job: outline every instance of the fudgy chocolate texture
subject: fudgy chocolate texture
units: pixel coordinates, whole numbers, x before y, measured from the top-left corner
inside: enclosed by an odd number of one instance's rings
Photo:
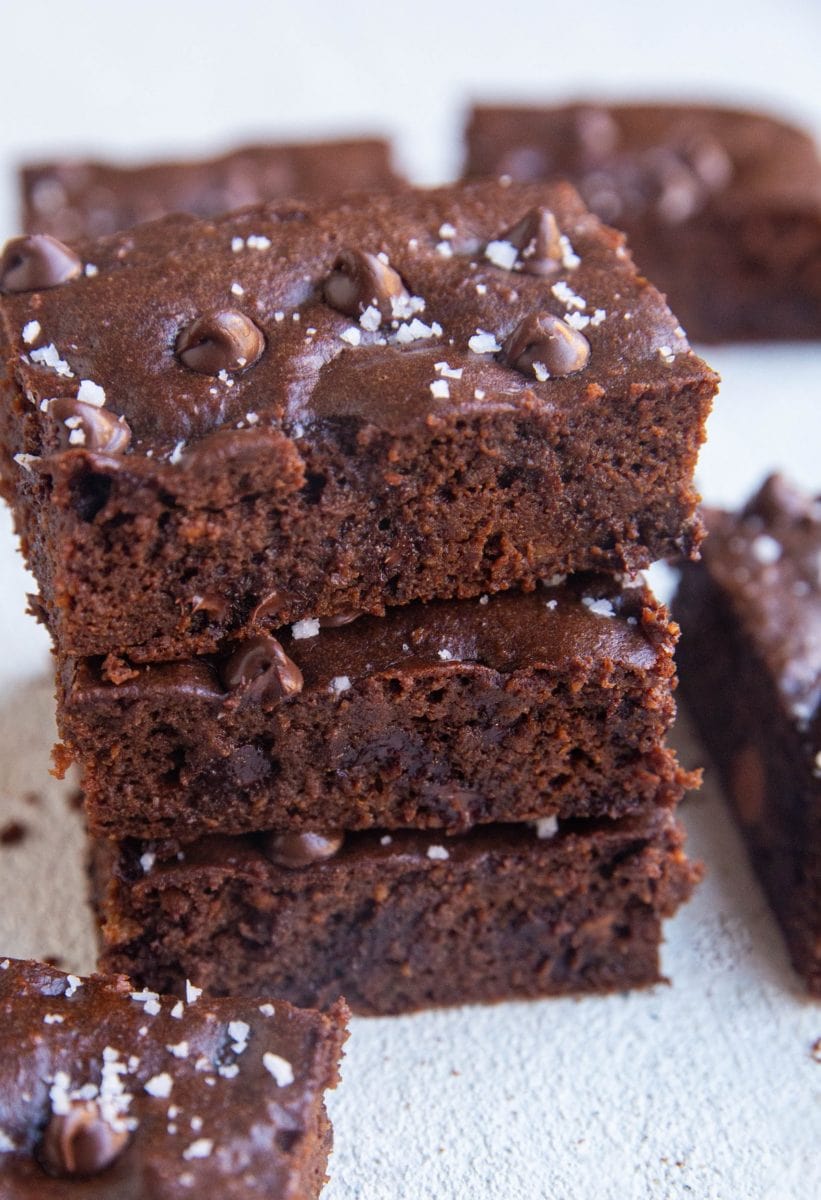
[[[580,103],[556,107],[476,107],[468,124],[466,174],[471,177],[504,174],[521,181],[565,179],[575,183],[589,207],[606,221],[626,231],[638,265],[666,295],[691,337],[707,341],[821,337],[821,158],[811,136],[777,119],[750,112],[694,105],[612,105]]]
[[[657,557],[691,553],[701,537],[691,477],[717,378],[692,352],[659,294],[636,274],[621,235],[599,224],[567,186],[506,187],[490,183],[393,196],[356,196],[336,205],[285,203],[206,222],[177,216],[77,249],[76,264],[42,242],[9,246],[0,273],[6,287],[41,286],[0,296],[6,377],[0,427],[5,484],[41,594],[37,603],[62,653],[86,656],[113,651],[140,660],[174,659],[213,650],[226,635],[244,636],[297,620],[438,598],[469,597],[573,569],[637,569]]]
[[[96,843],[95,877],[105,945],[101,961],[155,986],[177,990],[188,974],[214,994],[272,990],[298,1003],[323,1005],[342,990],[354,1010],[366,1014],[397,1013],[432,1006],[646,986],[659,980],[660,920],[687,898],[699,873],[683,856],[683,834],[668,812],[645,819],[572,825],[547,838],[525,825],[489,826],[443,842],[418,831],[351,834],[337,854],[299,869],[274,864],[265,837],[207,838],[145,869],[143,843]]]
[[[264,144],[241,147],[214,159],[127,165],[89,160],[63,160],[26,165],[20,171],[23,228],[26,232],[48,234],[67,241],[104,236],[178,211],[209,218],[242,207],[290,196],[333,196],[344,190],[388,190],[402,183],[393,166],[389,143],[377,138],[295,144]]]
[[[321,1190],[332,1136],[322,1094],[336,1085],[347,1011],[343,1001],[336,1002],[327,1014],[301,1011],[282,1001],[205,999],[188,989],[185,1001],[140,990],[122,976],[81,979],[40,963],[0,959],[0,1194],[4,1200],[172,1200],[209,1194],[224,1200],[314,1200]]]
[[[684,629],[679,658],[684,693],[693,718],[717,768],[742,830],[751,858],[785,934],[794,965],[814,994],[821,996],[821,501],[802,494],[778,476],[770,478],[742,513],[708,512],[709,536],[702,565],[686,568],[675,606]]]
[[[477,822],[517,821],[545,817],[613,816],[679,800],[686,777],[662,742],[674,714],[672,656],[677,632],[666,611],[638,581],[628,588],[599,577],[575,577],[570,583],[467,601],[435,602],[392,608],[385,617],[362,617],[343,627],[278,631],[277,640],[255,638],[224,658],[139,666],[114,665],[120,684],[106,678],[106,663],[66,661],[60,674],[58,719],[66,747],[82,768],[87,815],[93,831],[104,836],[191,839],[203,833],[413,827],[467,828]],[[279,686],[283,669],[292,687]]]

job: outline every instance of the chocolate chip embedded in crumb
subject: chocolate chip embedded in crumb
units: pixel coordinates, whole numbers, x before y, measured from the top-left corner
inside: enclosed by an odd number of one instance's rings
[[[346,249],[339,253],[330,274],[325,281],[323,289],[326,302],[333,308],[348,316],[357,318],[371,306],[377,308],[385,322],[392,317],[396,303],[410,297],[399,274],[375,255],[357,250]]]
[[[60,441],[65,448],[77,448],[113,454],[125,453],[131,441],[131,430],[124,418],[116,415],[103,408],[88,404],[73,398],[64,397],[52,400],[49,405],[49,414],[60,422]]]
[[[505,343],[502,353],[502,361],[524,374],[532,375],[541,381],[548,377],[564,377],[581,371],[588,363],[590,356],[590,344],[582,334],[551,313],[545,312],[529,316],[522,321]]]
[[[533,275],[542,276],[551,274],[558,270],[562,262],[562,248],[560,231],[553,212],[542,206],[537,206],[529,211],[513,228],[501,235],[502,239],[515,247],[519,252],[518,264],[522,271]]]
[[[240,371],[254,364],[261,356],[265,347],[265,339],[261,330],[243,313],[232,310],[224,310],[199,317],[179,333],[175,348],[176,356],[186,367],[201,374],[218,375],[220,371]]]
[[[267,858],[277,865],[291,869],[301,868],[329,859],[339,851],[344,841],[344,834],[340,832],[323,833],[306,832],[302,833],[273,833],[265,836],[262,848]]]
[[[299,693],[303,686],[303,675],[297,666],[286,654],[280,643],[273,637],[261,635],[244,641],[223,666],[221,672],[222,681],[229,690],[258,701],[272,701],[284,699]]]
[[[79,276],[82,272],[82,262],[75,252],[58,240],[48,235],[33,235],[11,239],[7,242],[0,259],[0,292],[17,293],[52,288]]]
[[[104,1119],[96,1102],[72,1102],[68,1113],[52,1116],[45,1130],[38,1156],[44,1169],[55,1176],[86,1176],[99,1174],[111,1165],[125,1149],[129,1136],[125,1130],[116,1130]]]

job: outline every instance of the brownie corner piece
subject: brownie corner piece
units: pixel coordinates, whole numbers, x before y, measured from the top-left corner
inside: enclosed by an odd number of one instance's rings
[[[771,476],[741,512],[707,511],[708,534],[701,563],[687,564],[673,610],[683,629],[678,656],[683,698],[715,765],[757,873],[783,931],[794,966],[813,995],[821,996],[821,574],[821,502],[779,476]]]
[[[0,422],[2,473],[40,590],[41,607],[61,651],[75,655],[124,654],[145,661],[213,650],[223,639],[353,610],[381,614],[388,605],[480,595],[576,570],[632,571],[658,558],[692,553],[700,537],[692,475],[717,377],[692,351],[660,294],[637,273],[620,235],[599,223],[569,186],[488,183],[326,201],[282,202],[208,221],[177,216],[72,249],[41,235],[11,242],[0,264],[0,339],[7,368]]]
[[[323,1097],[336,1084],[348,1010],[341,1000],[322,1013],[299,1010],[282,1001],[208,999],[188,983],[179,999],[138,988],[122,975],[81,978],[36,962],[4,959],[0,961],[0,1190],[4,1200],[53,1200],[128,1196],[130,1200],[174,1200],[209,1191],[225,1200],[268,1200],[293,1196],[314,1200],[322,1188],[332,1136]]]

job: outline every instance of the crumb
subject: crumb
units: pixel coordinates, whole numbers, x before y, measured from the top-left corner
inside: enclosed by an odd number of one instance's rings
[[[13,820],[8,822],[0,828],[0,845],[7,847],[18,845],[25,840],[29,832],[28,826],[22,822],[17,820]]]

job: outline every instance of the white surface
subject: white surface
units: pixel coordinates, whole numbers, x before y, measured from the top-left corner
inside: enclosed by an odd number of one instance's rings
[[[710,875],[692,903],[670,924],[664,962],[674,986],[632,996],[499,1006],[355,1023],[341,1087],[331,1101],[337,1146],[326,1200],[805,1200],[820,1194],[818,1101],[821,1067],[810,1052],[821,1031],[821,1010],[805,999],[715,788],[709,782],[685,808],[694,853],[706,859]],[[445,176],[459,158],[455,133],[468,98],[599,93],[710,95],[771,103],[821,129],[821,9],[816,0],[751,0],[739,5],[692,0],[682,8],[644,0],[621,6],[594,0],[582,6],[417,3],[403,9],[325,0],[306,6],[145,0],[138,6],[55,2],[2,5],[5,50],[0,103],[0,232],[14,231],[13,161],[65,145],[135,157],[147,152],[219,145],[240,134],[369,129],[397,131],[405,163],[426,181]],[[65,805],[69,790],[48,775],[52,729],[48,649],[44,634],[23,612],[26,582],[3,512],[0,525],[0,825],[15,816],[31,828],[22,846],[0,850],[0,953],[61,956],[66,965],[81,971],[93,965],[93,930],[84,904],[80,818]],[[699,472],[703,493],[711,501],[736,504],[769,468],[782,467],[808,486],[821,486],[821,346],[721,350],[707,355],[724,379]],[[699,754],[684,740],[688,763]]]

